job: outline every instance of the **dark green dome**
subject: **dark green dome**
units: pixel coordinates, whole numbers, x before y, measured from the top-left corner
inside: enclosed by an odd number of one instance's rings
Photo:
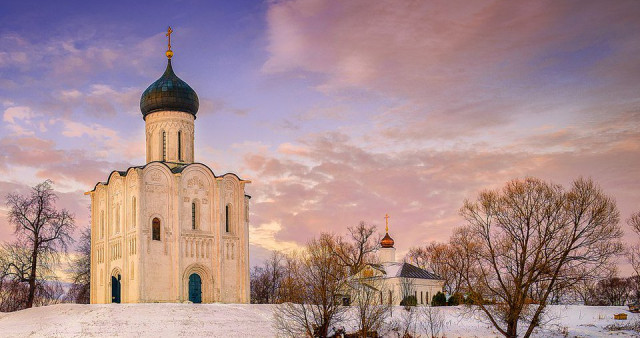
[[[180,111],[192,114],[195,117],[199,107],[199,100],[195,91],[185,82],[176,76],[172,68],[170,59],[169,58],[167,67],[163,75],[146,89],[142,95],[140,101],[140,108],[144,119],[149,114],[159,111]]]

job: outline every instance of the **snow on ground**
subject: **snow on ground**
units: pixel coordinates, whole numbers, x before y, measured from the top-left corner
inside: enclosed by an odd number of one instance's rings
[[[207,304],[116,304],[94,305],[62,304],[37,308],[10,313],[0,313],[0,336],[5,337],[109,337],[113,336],[134,337],[195,337],[199,336],[214,337],[273,337],[277,335],[272,325],[272,317],[273,305]],[[640,320],[640,315],[630,313],[623,307],[550,306],[549,316],[554,318],[547,328],[537,333],[537,337],[564,337],[566,331],[568,337],[601,337],[605,336],[630,337],[638,335],[630,331],[605,331],[604,327],[610,324]],[[491,326],[474,317],[467,315],[464,307],[439,307],[445,316],[444,334],[448,337],[495,337],[500,336]],[[622,312],[629,315],[628,321],[614,321],[613,314]],[[394,307],[391,321],[399,319],[404,310],[400,307]],[[344,327],[351,331],[353,322],[346,321]]]

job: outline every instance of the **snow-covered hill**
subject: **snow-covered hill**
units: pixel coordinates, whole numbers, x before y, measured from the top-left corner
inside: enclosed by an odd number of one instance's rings
[[[0,313],[0,337],[11,337],[43,336],[52,337],[109,337],[113,336],[136,337],[140,336],[149,337],[272,337],[276,335],[272,325],[272,305],[206,304],[127,304],[92,305],[61,304],[52,306],[36,308],[10,313]],[[636,336],[631,331],[610,332],[603,329],[606,325],[614,323],[613,314],[623,312],[630,316],[627,322],[640,319],[638,314],[631,314],[622,307],[551,306],[549,313],[555,319],[546,331],[540,332],[537,336],[552,337],[563,337],[565,332],[570,337],[599,337],[613,335],[625,337]],[[447,307],[441,309],[445,315],[445,333],[447,337],[497,337],[497,333],[488,325],[475,318],[462,315],[463,307]],[[403,311],[401,306],[393,310],[394,318],[398,320]],[[346,323],[345,327],[349,329],[351,323]]]

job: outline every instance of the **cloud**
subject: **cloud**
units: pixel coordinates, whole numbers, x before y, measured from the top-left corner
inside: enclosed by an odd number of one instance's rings
[[[10,69],[25,74],[32,72],[37,72],[49,78],[55,78],[66,84],[71,84],[81,82],[90,76],[108,70],[119,72],[135,72],[139,74],[154,73],[146,61],[153,55],[157,55],[157,50],[163,43],[159,43],[164,37],[164,33],[158,33],[152,36],[142,37],[129,34],[124,39],[118,39],[113,36],[97,34],[95,26],[90,30],[86,30],[81,34],[52,35],[45,39],[25,36],[17,32],[8,31],[0,35],[0,43],[10,52],[0,52],[0,68]],[[76,21],[74,29],[81,31],[87,27],[81,27]]]
[[[501,132],[498,128],[522,128],[522,119],[549,120],[557,112],[575,118],[619,113],[637,106],[637,101],[631,99],[640,89],[640,84],[632,79],[640,77],[637,55],[640,51],[634,32],[640,30],[640,22],[634,19],[640,14],[640,7],[632,1],[617,2],[615,6],[596,2],[585,3],[580,6],[552,1],[530,3],[480,2],[381,2],[282,1],[271,3],[267,12],[269,56],[262,69],[265,74],[289,74],[293,77],[310,73],[317,89],[335,97],[357,98],[363,92],[393,102],[388,109],[374,118],[378,132],[389,138],[418,140],[453,139]],[[606,112],[594,107],[607,101]]]
[[[84,135],[94,138],[103,138],[111,140],[115,140],[117,137],[117,131],[95,124],[87,125],[79,122],[67,120],[61,120],[64,127],[61,133],[67,137],[80,137]]]
[[[199,114],[203,112],[213,114],[230,113],[234,115],[243,117],[247,115],[250,111],[250,109],[233,107],[229,102],[221,98],[209,99],[201,96],[200,101],[200,105]]]
[[[457,212],[465,199],[474,199],[482,189],[501,187],[511,179],[533,176],[568,186],[570,182],[580,176],[591,177],[602,186],[605,192],[617,199],[623,218],[638,208],[633,203],[640,188],[640,159],[639,155],[640,133],[633,123],[638,120],[635,112],[622,116],[616,115],[586,127],[566,130],[543,129],[535,136],[539,144],[530,138],[518,139],[501,147],[484,149],[480,147],[443,149],[437,146],[412,148],[381,152],[352,137],[338,133],[306,136],[296,143],[283,143],[272,152],[249,153],[245,158],[245,166],[251,176],[256,178],[249,187],[252,198],[252,224],[259,224],[268,240],[262,235],[252,244],[270,249],[278,246],[280,242],[303,244],[310,238],[324,231],[343,234],[348,226],[356,225],[360,220],[382,227],[384,214],[388,212],[392,217],[390,227],[401,254],[413,246],[422,245],[434,240],[447,241],[453,228],[463,223]]]
[[[116,168],[126,168],[131,165],[121,161],[108,161],[97,158],[94,152],[83,150],[64,150],[57,147],[54,141],[31,136],[9,137],[0,139],[0,159],[2,163],[0,169],[4,169],[4,175],[13,179],[20,180],[25,178],[20,176],[20,172],[34,172],[37,180],[52,179],[59,183],[58,187],[66,190],[71,189],[89,190],[98,180],[104,180],[109,172]]]
[[[13,124],[16,123],[16,119],[19,120],[28,120],[34,117],[35,115],[31,110],[31,108],[27,106],[16,106],[14,107],[10,107],[5,110],[3,116],[3,121]]]
[[[13,135],[20,136],[26,136],[34,134],[33,128],[37,125],[34,123],[33,119],[39,116],[28,106],[10,106],[3,112],[3,121],[6,122],[5,126]]]
[[[297,250],[301,247],[298,243],[291,241],[278,241],[274,236],[282,230],[282,226],[275,221],[272,222],[255,226],[250,226],[249,230],[249,234],[252,244],[257,244],[261,247],[268,250],[275,250],[288,251]]]

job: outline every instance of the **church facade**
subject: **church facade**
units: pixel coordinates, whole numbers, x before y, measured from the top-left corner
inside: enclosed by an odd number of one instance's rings
[[[144,302],[249,303],[249,259],[248,254],[249,196],[245,194],[245,184],[250,183],[231,173],[217,176],[204,164],[194,162],[194,127],[199,104],[197,95],[191,87],[174,74],[171,63],[172,52],[169,44],[167,67],[163,75],[148,88],[141,97],[140,106],[145,124],[146,144],[146,164],[111,173],[106,182],[99,182],[88,194],[91,199],[91,303],[137,303]]]

